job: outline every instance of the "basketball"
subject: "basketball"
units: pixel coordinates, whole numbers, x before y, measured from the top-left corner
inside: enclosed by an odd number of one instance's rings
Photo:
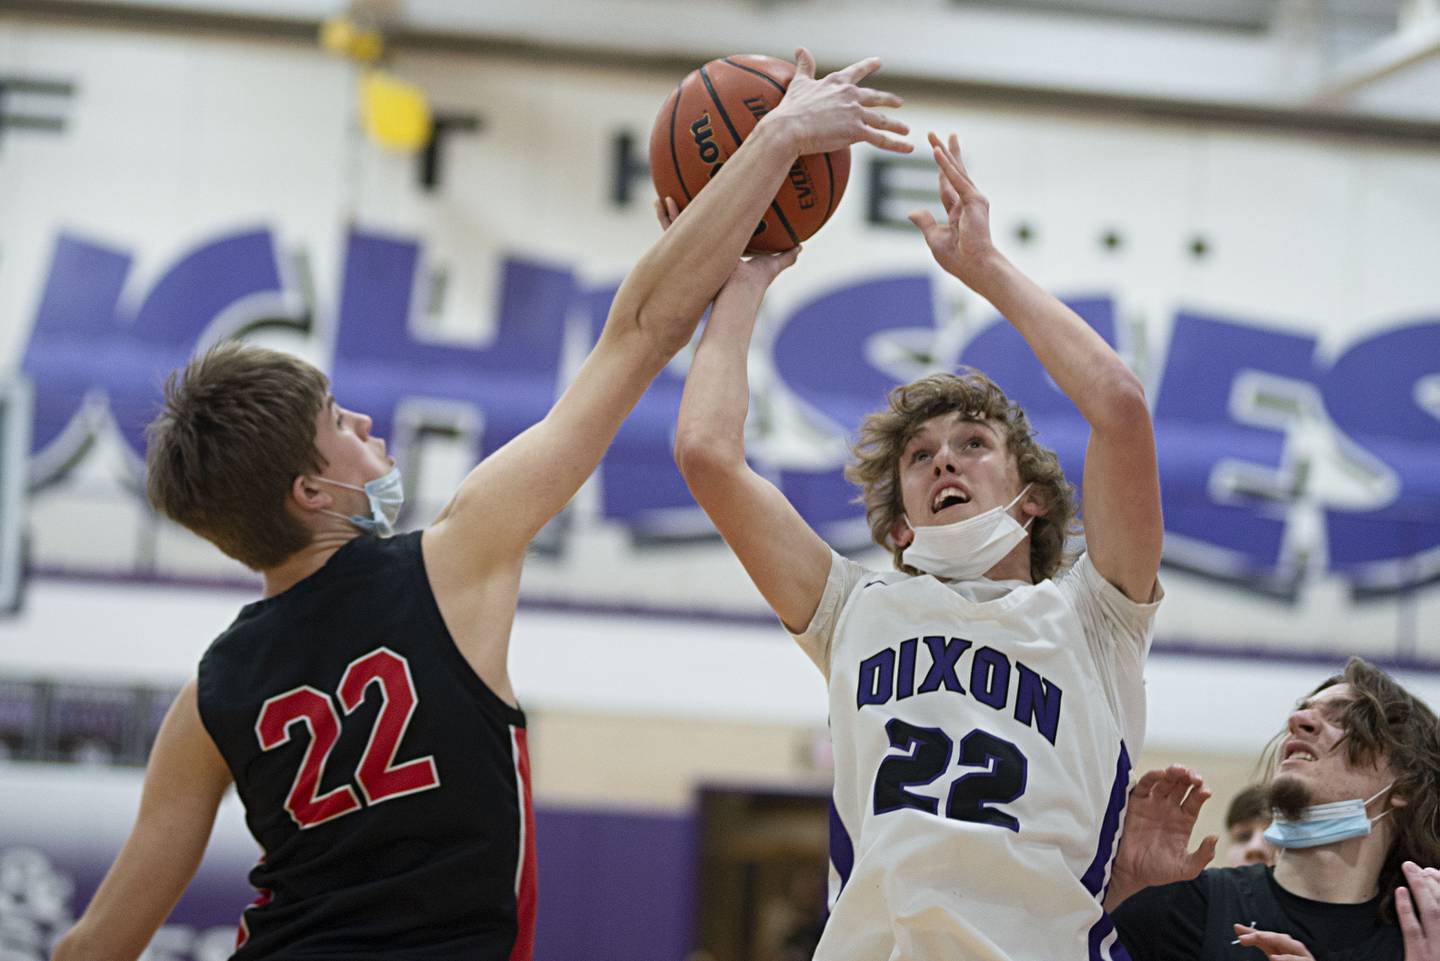
[[[650,163],[653,182],[660,198],[672,197],[682,210],[721,168],[763,116],[779,103],[795,70],[793,63],[762,55],[735,55],[713,60],[687,75],[661,108],[650,139]],[[751,240],[750,252],[775,252],[788,249],[813,236],[835,211],[847,183],[850,164],[848,147],[821,154],[802,156],[796,161]]]

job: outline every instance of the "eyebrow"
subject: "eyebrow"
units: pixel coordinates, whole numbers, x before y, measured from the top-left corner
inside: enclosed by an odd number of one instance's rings
[[[1316,695],[1302,699],[1297,706],[1298,710],[1315,710],[1328,715],[1343,711],[1353,699],[1336,697],[1326,698],[1321,698]]]

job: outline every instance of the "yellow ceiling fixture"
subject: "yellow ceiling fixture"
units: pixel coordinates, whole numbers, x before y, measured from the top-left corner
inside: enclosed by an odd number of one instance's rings
[[[422,89],[416,85],[403,81],[380,69],[371,69],[363,72],[360,81],[362,118],[367,135],[380,146],[397,151],[414,151],[423,147],[430,140],[432,129],[432,117],[426,97]]]
[[[396,11],[361,10],[362,16],[340,15],[322,21],[319,37],[321,47],[327,52],[351,61],[360,69],[358,81],[360,111],[363,129],[371,141],[386,149],[402,152],[413,152],[424,147],[432,136],[433,120],[426,95],[419,86],[400,79],[378,65],[385,52],[384,36],[380,28],[372,24],[385,18],[373,14]]]

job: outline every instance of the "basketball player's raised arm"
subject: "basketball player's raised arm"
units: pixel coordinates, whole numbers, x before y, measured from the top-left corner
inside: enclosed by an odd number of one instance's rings
[[[776,487],[747,465],[744,448],[744,428],[749,402],[747,355],[760,303],[771,281],[795,260],[798,250],[743,261],[718,295],[687,376],[678,423],[675,457],[690,490],[786,628],[796,634],[806,630],[821,600],[831,566],[831,550]]]
[[[200,720],[193,680],[180,692],[161,726],[147,768],[138,816],[129,838],[75,927],[57,944],[53,961],[132,961],[140,956],[173,908],[198,867],[211,833],[218,805],[231,780],[229,771]]]
[[[801,50],[796,74],[780,104],[765,116],[713,180],[628,275],[616,295],[600,339],[573,382],[544,419],[482,462],[464,483],[436,524],[437,541],[452,541],[457,563],[514,563],[540,528],[565,506],[599,462],[623,420],[664,365],[688,343],[704,310],[722,286],[797,156],[865,142],[903,153],[912,148],[890,134],[907,132],[904,125],[882,115],[876,108],[900,105],[899,97],[858,86],[880,63],[872,57],[816,81],[813,58]],[[452,538],[443,529],[462,517],[464,531]]]
[[[938,225],[927,210],[911,214],[940,265],[990,302],[1019,331],[1056,384],[1076,406],[1091,428],[1083,487],[1083,505],[1087,550],[1097,571],[1134,601],[1147,602],[1153,595],[1160,558],[1163,533],[1154,436],[1142,385],[1109,345],[1075,313],[1016,269],[991,243],[987,201],[966,172],[954,134],[945,146],[932,132],[929,138],[940,173],[941,200],[948,214],[947,223]]]

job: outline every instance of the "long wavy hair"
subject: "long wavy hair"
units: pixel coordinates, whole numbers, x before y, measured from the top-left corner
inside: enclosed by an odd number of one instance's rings
[[[863,504],[874,543],[891,551],[897,568],[913,575],[921,572],[902,562],[903,549],[893,543],[890,534],[894,522],[904,514],[900,481],[900,462],[904,449],[928,419],[959,411],[968,420],[995,422],[1004,438],[1008,452],[1015,460],[1021,482],[1031,484],[1030,495],[1047,509],[1030,524],[1032,580],[1036,583],[1055,574],[1061,567],[1067,535],[1074,532],[1075,506],[1074,488],[1068,483],[1054,453],[1038,444],[1023,410],[984,374],[969,368],[958,374],[942,373],[930,375],[890,391],[887,408],[867,416],[860,427],[857,441],[851,449],[856,462],[846,468],[844,477],[861,488],[859,502]]]
[[[1440,721],[1431,709],[1382,670],[1358,657],[1351,657],[1342,672],[1328,678],[1312,691],[1307,698],[1338,684],[1348,684],[1355,695],[1343,705],[1338,723],[1344,733],[1340,744],[1351,767],[1374,767],[1387,763],[1396,780],[1390,794],[1405,799],[1405,805],[1393,807],[1389,816],[1394,822],[1395,840],[1383,863],[1378,881],[1381,893],[1380,914],[1386,921],[1395,921],[1394,892],[1406,883],[1401,866],[1407,859],[1425,867],[1440,864]],[[1280,748],[1288,734],[1282,730],[1267,748],[1263,765],[1272,777],[1278,769]]]

